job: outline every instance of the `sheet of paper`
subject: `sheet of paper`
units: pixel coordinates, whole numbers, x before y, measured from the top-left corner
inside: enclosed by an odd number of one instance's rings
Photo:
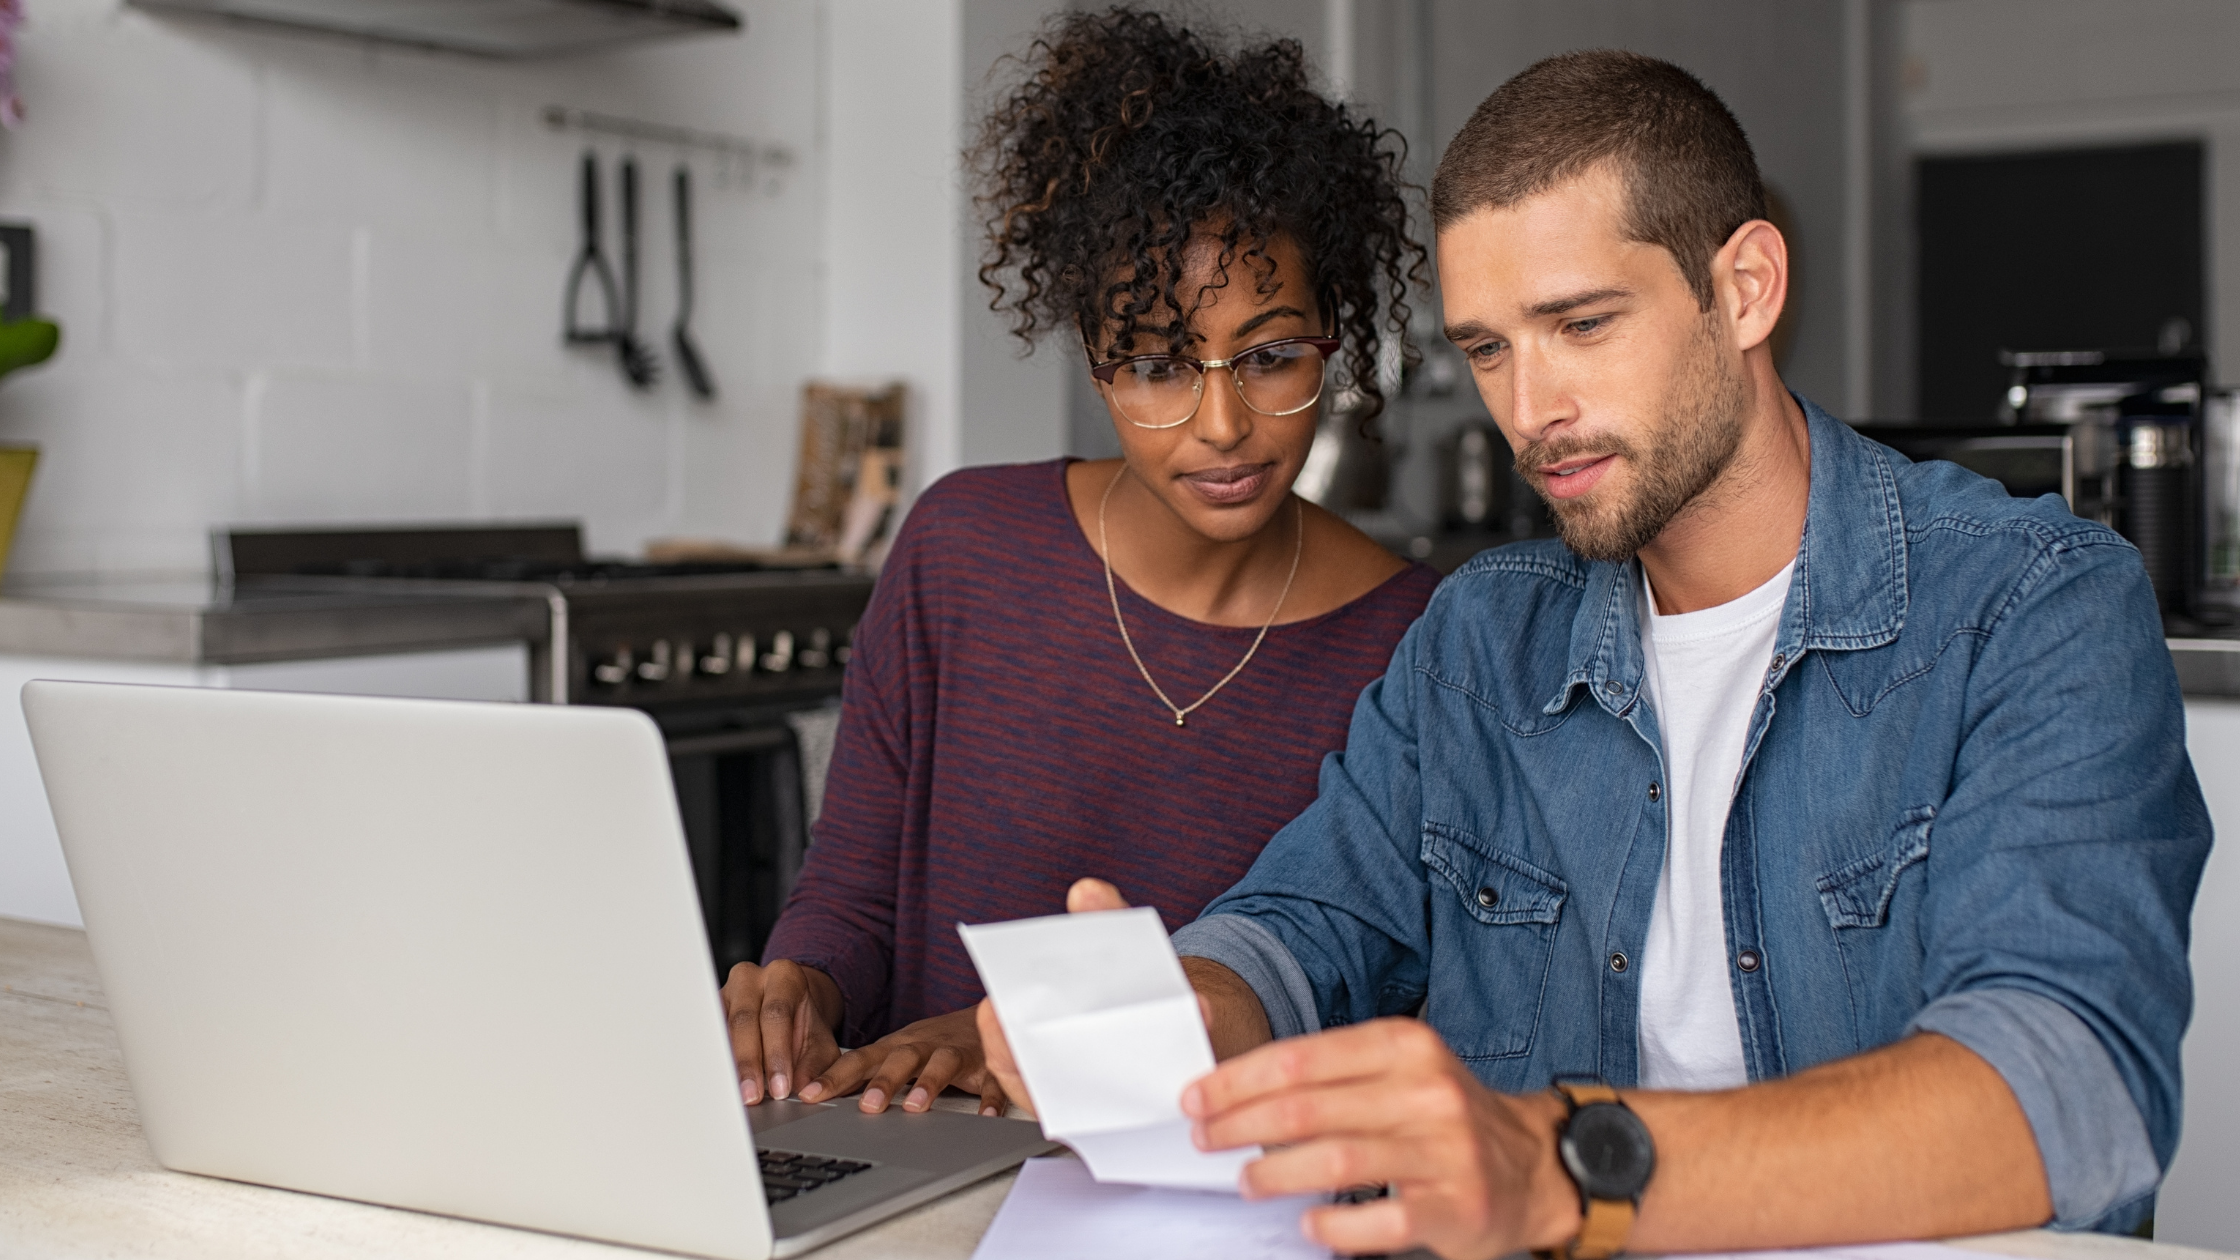
[[[1304,1238],[1298,1225],[1301,1212],[1324,1201],[1316,1195],[1255,1202],[1216,1193],[1107,1184],[1092,1179],[1078,1160],[1060,1156],[1028,1160],[974,1255],[972,1260],[1043,1260],[1056,1255],[1082,1260],[1326,1260],[1331,1255]],[[1696,1255],[1686,1260],[1986,1260],[1986,1253],[1938,1243],[1899,1243]]]
[[[1045,1260],[1059,1256],[1082,1260],[1326,1260],[1331,1254],[1309,1242],[1300,1232],[1300,1213],[1323,1200],[1314,1195],[1252,1202],[1230,1194],[1100,1183],[1092,1178],[1080,1160],[1059,1156],[1028,1160],[974,1255],[974,1260]]]
[[[1183,1087],[1215,1066],[1199,1007],[1155,910],[1138,908],[958,928],[1000,1017],[1046,1135],[1078,1151],[1098,1181],[1234,1192],[1240,1171],[1262,1152],[1257,1148],[1211,1153],[1196,1150],[1178,1101]]]

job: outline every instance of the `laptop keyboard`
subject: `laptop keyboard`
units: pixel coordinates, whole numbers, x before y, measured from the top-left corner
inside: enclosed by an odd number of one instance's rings
[[[871,1168],[871,1163],[758,1148],[761,1173],[767,1201],[773,1205],[785,1202],[800,1195]]]

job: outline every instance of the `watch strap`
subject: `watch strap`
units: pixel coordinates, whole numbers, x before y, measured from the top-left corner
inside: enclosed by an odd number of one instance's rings
[[[1558,1260],[1609,1260],[1623,1251],[1635,1221],[1637,1210],[1631,1201],[1592,1199],[1585,1202],[1581,1228],[1577,1237],[1554,1253]]]
[[[1582,1221],[1580,1231],[1574,1239],[1546,1255],[1555,1260],[1609,1260],[1623,1252],[1637,1216],[1637,1206],[1632,1201],[1592,1198],[1582,1194]],[[1581,1107],[1597,1103],[1623,1104],[1617,1091],[1606,1083],[1599,1081],[1559,1082],[1554,1087],[1566,1101],[1570,1113],[1575,1114]]]
[[[1572,1111],[1591,1103],[1617,1103],[1621,1100],[1615,1088],[1602,1081],[1559,1081],[1554,1087],[1566,1100]]]

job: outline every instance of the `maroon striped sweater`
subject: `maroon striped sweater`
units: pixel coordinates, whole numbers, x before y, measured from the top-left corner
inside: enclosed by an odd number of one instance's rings
[[[1314,798],[1320,758],[1342,745],[1356,694],[1377,675],[1437,584],[1436,572],[1414,564],[1362,597],[1321,617],[1273,628],[1248,667],[1179,729],[1136,672],[1115,629],[1099,558],[1083,537],[1067,501],[1064,461],[967,469],[946,477],[920,497],[898,537],[855,638],[824,804],[801,877],[764,953],[827,971],[846,999],[842,1045],[861,1045],[915,1020],[973,1005],[983,992],[954,926],[1061,912],[1069,883],[1086,874],[1112,880],[1133,904],[1156,906],[1171,932],[1240,878],[1271,836]],[[1122,588],[1119,597],[1139,652],[1166,691],[1187,705],[1236,664],[1256,631],[1187,621]]]

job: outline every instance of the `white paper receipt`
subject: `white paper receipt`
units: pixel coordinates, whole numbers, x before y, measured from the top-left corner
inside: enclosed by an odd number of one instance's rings
[[[1262,1153],[1258,1147],[1213,1153],[1196,1150],[1179,1103],[1182,1088],[1216,1066],[1196,999],[1156,911],[1142,907],[958,928],[991,997],[1047,1137],[1075,1149],[1099,1182],[1235,1192],[1241,1169]]]

